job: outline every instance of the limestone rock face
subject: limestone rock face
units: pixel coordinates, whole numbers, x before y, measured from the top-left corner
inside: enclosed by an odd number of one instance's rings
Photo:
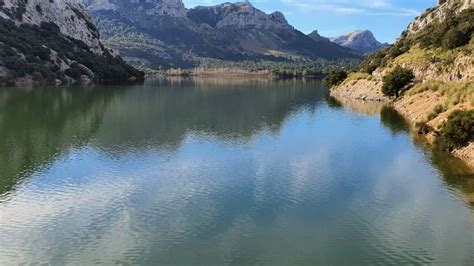
[[[330,38],[331,41],[340,45],[363,53],[373,52],[389,45],[380,43],[382,42],[377,41],[372,32],[368,30],[361,30],[359,31],[355,31],[350,33],[346,35],[335,38]]]
[[[121,10],[122,12],[127,10],[132,11],[142,11],[149,15],[165,16],[176,17],[186,17],[186,8],[181,0],[83,0],[84,3],[90,11],[110,10],[117,11]]]
[[[408,34],[413,34],[418,32],[425,28],[427,25],[436,20],[442,21],[446,19],[446,17],[450,12],[454,12],[455,15],[466,9],[474,6],[474,0],[440,0],[438,2],[439,6],[435,8],[428,9],[424,14],[416,18],[408,27]]]
[[[218,15],[220,19],[216,24],[216,28],[234,27],[243,28],[248,27],[265,28],[269,29],[274,28],[276,29],[281,28],[293,28],[288,23],[284,16],[281,12],[275,12],[269,15],[255,8],[249,2],[241,2],[239,3],[227,3],[211,7],[198,7],[198,9],[207,9],[211,12]]]
[[[75,39],[81,40],[89,46],[95,53],[100,54],[103,52],[99,41],[99,34],[87,13],[80,0],[56,0],[52,1],[46,0],[3,0],[3,7],[0,8],[0,17],[12,20],[18,25],[23,23],[39,25],[43,22],[51,22],[56,24],[60,29],[61,33]]]
[[[29,84],[53,84],[103,82],[143,79],[143,73],[126,64],[121,58],[113,54],[100,43],[99,33],[84,7],[82,0],[0,0],[0,51],[8,51],[8,53],[0,53],[0,86]]]

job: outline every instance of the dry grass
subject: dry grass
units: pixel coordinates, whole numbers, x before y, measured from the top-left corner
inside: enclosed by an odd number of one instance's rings
[[[415,85],[414,87],[407,92],[408,96],[412,95],[426,91],[430,91],[437,92],[441,95],[447,97],[446,107],[452,106],[461,103],[470,103],[471,106],[474,106],[474,81],[466,82],[451,82],[433,81],[429,81],[424,83]]]
[[[351,81],[361,80],[363,79],[371,81],[375,78],[371,75],[366,73],[354,72],[353,73],[349,73],[348,77],[343,81],[342,85],[344,85]]]
[[[466,46],[447,51],[440,48],[436,49],[423,49],[416,45],[412,47],[409,51],[403,54],[396,58],[392,63],[394,65],[414,65],[422,67],[429,65],[434,65],[441,72],[449,72],[458,57],[465,56],[472,56],[474,49],[474,43],[472,40],[471,43]]]

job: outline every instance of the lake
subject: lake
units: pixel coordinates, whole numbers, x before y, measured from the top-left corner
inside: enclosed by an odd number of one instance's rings
[[[392,109],[379,104],[356,102],[329,97],[329,91],[316,80],[280,80],[241,78],[202,78],[198,79],[166,79],[131,85],[59,88],[0,89],[0,265],[26,263],[72,264],[213,265],[294,265],[429,264],[474,265],[474,176],[467,174],[461,162],[447,155],[434,153],[411,133],[404,120]]]

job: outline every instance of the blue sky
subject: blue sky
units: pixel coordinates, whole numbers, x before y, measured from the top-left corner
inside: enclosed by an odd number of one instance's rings
[[[304,33],[308,33],[316,29],[323,35],[329,37],[338,36],[359,29],[369,29],[374,32],[375,37],[383,42],[393,42],[414,18],[428,8],[436,5],[437,0],[251,0],[250,2],[256,7],[266,12],[280,11],[284,13],[287,19],[291,24]],[[198,5],[216,5],[230,0],[184,0],[186,7],[192,7]]]

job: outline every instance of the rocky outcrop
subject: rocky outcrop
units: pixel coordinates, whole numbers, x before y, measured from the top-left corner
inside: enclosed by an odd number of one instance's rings
[[[80,1],[74,0],[0,0],[0,52],[0,85],[49,83],[47,84],[60,84],[76,82],[88,83],[94,81],[105,81],[139,79],[143,77],[142,73],[123,62],[121,58],[115,56],[101,44],[98,32]]]
[[[248,2],[240,2],[238,3],[225,3],[220,5],[209,7],[198,7],[189,10],[188,17],[198,22],[206,23],[218,29],[229,27],[240,28],[249,28],[247,27],[266,29],[293,29],[293,27],[289,25],[284,15],[280,12],[275,12],[271,14],[267,14],[255,8]]]
[[[356,31],[349,33],[349,34],[334,38],[330,38],[331,41],[345,47],[361,52],[366,53],[373,52],[379,50],[388,46],[388,44],[377,41],[372,32],[368,30],[360,30]]]
[[[385,68],[381,68],[373,72],[374,76],[380,79],[388,73],[395,67],[398,65],[412,70],[417,80],[422,82],[425,81],[435,80],[447,82],[466,82],[474,80],[474,58],[470,53],[457,55],[455,58],[449,58],[444,62],[439,59],[429,51],[420,52],[418,48],[413,49],[415,50],[410,51],[406,54],[402,55],[397,58]],[[421,58],[417,58],[412,55],[417,53],[419,53]],[[442,62],[435,62],[438,60]]]
[[[450,16],[458,14],[462,11],[469,8],[474,6],[474,0],[441,0],[443,1],[438,1],[438,5],[439,6],[427,9],[422,15],[418,17],[409,25],[407,30],[408,34],[414,34],[422,30],[429,24],[435,21],[441,21],[445,20],[447,16]]]
[[[0,17],[14,21],[18,25],[24,23],[28,24],[39,25],[43,22],[55,23],[63,34],[72,38],[80,40],[87,44],[95,53],[99,54],[103,53],[99,40],[99,34],[92,21],[81,3],[77,1],[72,1],[58,0],[54,1],[38,0],[1,0],[4,4],[0,9]]]
[[[186,8],[181,0],[82,0],[86,7],[91,11],[104,11],[104,10],[125,12],[128,11],[132,12],[136,9],[142,9],[139,11],[144,11],[148,15],[157,16],[186,17]]]

